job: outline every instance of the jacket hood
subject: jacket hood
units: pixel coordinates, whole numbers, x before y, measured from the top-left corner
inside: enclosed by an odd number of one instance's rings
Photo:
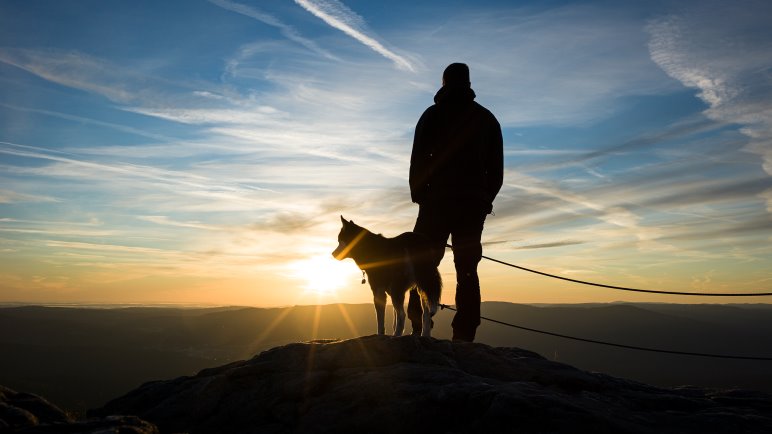
[[[470,87],[466,86],[445,85],[439,89],[434,98],[434,102],[438,104],[443,103],[461,103],[470,102],[474,100],[476,96],[475,92]]]

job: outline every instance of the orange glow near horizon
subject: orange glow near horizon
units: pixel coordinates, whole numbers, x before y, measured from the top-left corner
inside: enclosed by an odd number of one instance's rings
[[[318,246],[295,244],[294,259],[265,262],[237,256],[194,258],[136,256],[128,259],[111,256],[111,252],[100,252],[101,257],[85,264],[78,256],[75,261],[51,251],[34,259],[15,256],[0,268],[0,274],[8,285],[0,289],[0,303],[120,304],[201,306],[230,305],[265,307],[343,303],[372,303],[372,294],[368,284],[361,285],[361,272],[352,260],[336,261],[330,254],[332,246],[320,241]],[[598,263],[591,258],[533,257],[533,253],[513,253],[491,250],[484,253],[493,257],[548,272],[603,283],[654,289],[687,291],[756,292],[768,289],[768,282],[758,278],[745,281],[716,267],[710,281],[700,280],[701,270],[693,264],[668,264],[652,269],[640,270],[640,274],[623,273]],[[502,301],[518,303],[658,302],[675,303],[769,303],[769,297],[715,297],[707,298],[630,293],[563,282],[484,261],[479,266],[483,301]],[[454,304],[455,276],[452,254],[449,250],[440,267],[444,283],[442,303]],[[332,234],[314,234],[306,239],[333,240]],[[752,268],[745,274],[752,278]],[[572,268],[562,268],[564,262]]]

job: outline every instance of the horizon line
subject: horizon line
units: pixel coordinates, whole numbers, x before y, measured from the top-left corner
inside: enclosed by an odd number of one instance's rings
[[[12,301],[0,301],[0,309],[25,307],[103,309],[129,309],[134,308],[202,310],[209,309],[242,309],[246,308],[263,309],[281,309],[326,306],[351,305],[372,306],[372,303],[365,302],[359,303],[347,303],[343,302],[312,304],[278,305],[272,306],[202,303],[159,302],[149,303],[111,303],[89,302],[34,302]],[[506,304],[536,307],[579,306],[635,305],[679,305],[732,306],[767,306],[772,307],[772,303],[757,302],[753,303],[707,303],[640,302],[623,301],[601,302],[561,303],[521,303],[499,300],[482,301],[482,304]]]

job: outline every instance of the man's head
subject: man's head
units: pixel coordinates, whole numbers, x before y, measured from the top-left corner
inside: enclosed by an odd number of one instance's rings
[[[468,66],[463,63],[452,63],[444,70],[442,80],[443,86],[449,85],[450,86],[461,86],[470,87],[470,75]]]

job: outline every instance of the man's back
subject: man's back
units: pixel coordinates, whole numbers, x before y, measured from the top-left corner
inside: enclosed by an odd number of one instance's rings
[[[474,101],[475,95],[470,87],[443,86],[434,98],[436,103],[425,111],[417,124],[411,158],[410,181],[412,200],[419,204],[427,200],[442,200],[457,201],[489,211],[493,200],[501,185],[503,168],[502,136],[499,124],[491,112]]]

